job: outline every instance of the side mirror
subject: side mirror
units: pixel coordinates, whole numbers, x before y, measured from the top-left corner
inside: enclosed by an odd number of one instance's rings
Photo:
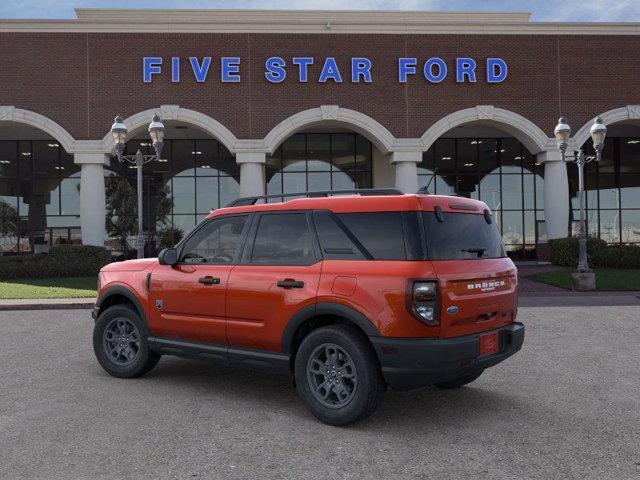
[[[161,265],[166,265],[173,266],[177,264],[178,262],[177,250],[174,248],[166,248],[161,250],[158,257],[159,263]]]

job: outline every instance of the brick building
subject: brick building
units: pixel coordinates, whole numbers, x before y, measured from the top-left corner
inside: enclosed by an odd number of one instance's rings
[[[45,246],[64,242],[111,245],[104,227],[111,182],[135,179],[135,170],[116,161],[110,127],[116,114],[122,115],[129,129],[128,152],[151,151],[145,127],[156,112],[168,128],[162,160],[144,167],[145,228],[151,233],[170,226],[190,230],[205,214],[240,195],[315,190],[395,186],[410,193],[427,184],[431,193],[479,197],[494,210],[508,250],[515,256],[533,257],[538,243],[573,233],[578,215],[576,166],[562,162],[552,134],[559,116],[566,116],[574,131],[570,148],[591,151],[588,128],[598,114],[609,128],[602,163],[587,167],[588,232],[612,243],[640,243],[640,26],[636,24],[536,23],[523,13],[336,12],[289,11],[78,10],[73,20],[0,20],[0,252],[38,251]],[[170,198],[170,213],[160,216],[155,212],[159,198]]]

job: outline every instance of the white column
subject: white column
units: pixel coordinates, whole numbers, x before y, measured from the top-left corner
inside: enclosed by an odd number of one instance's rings
[[[238,152],[236,155],[236,161],[240,166],[240,197],[251,196],[265,195],[265,187],[264,168],[266,161],[266,154],[263,152]]]
[[[105,226],[106,207],[105,198],[104,165],[108,163],[109,157],[102,153],[75,153],[74,162],[81,165],[80,204],[81,232],[83,245],[90,245],[103,246],[106,237]]]
[[[566,162],[562,161],[560,152],[552,151],[547,152],[543,152],[537,155],[537,161],[544,164],[544,198],[545,220],[548,239],[563,238],[568,237],[569,207],[569,191]]]
[[[390,162],[395,168],[395,187],[405,193],[416,193],[418,189],[418,179],[417,164],[422,161],[422,151],[399,151],[395,152],[392,152]]]

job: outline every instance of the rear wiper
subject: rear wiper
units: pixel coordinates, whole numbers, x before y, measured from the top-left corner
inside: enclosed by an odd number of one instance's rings
[[[463,249],[460,251],[471,253],[476,253],[478,258],[482,258],[487,249],[482,247],[476,247],[472,248]]]

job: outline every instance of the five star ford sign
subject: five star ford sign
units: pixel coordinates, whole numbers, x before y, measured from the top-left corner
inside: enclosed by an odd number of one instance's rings
[[[318,63],[314,57],[294,57],[289,60],[278,56],[271,56],[264,63],[264,76],[270,83],[282,83],[290,73],[298,82],[305,83],[309,81],[313,67],[318,66],[312,80],[322,83],[330,81],[342,83],[345,77],[353,83],[365,82],[370,83],[374,81],[375,68],[371,60],[365,57],[351,57],[348,72],[341,71],[335,57],[327,57]],[[423,62],[416,58],[402,57],[397,60],[397,77],[399,83],[406,83],[411,76],[421,75],[430,83],[440,83],[448,77],[450,68],[458,83],[477,83],[476,72],[478,61],[468,57],[460,57],[450,66],[442,58],[432,57]],[[172,82],[179,83],[185,70],[194,76],[197,82],[204,83],[210,76],[212,57],[188,57],[188,61],[180,57],[173,57],[167,62]],[[223,83],[237,83],[241,81],[241,57],[220,57],[220,70],[218,80]],[[484,60],[486,67],[485,83],[501,83],[506,79],[508,71],[507,63],[503,59],[490,57]],[[155,75],[163,75],[164,57],[143,57],[143,82],[150,83]]]

